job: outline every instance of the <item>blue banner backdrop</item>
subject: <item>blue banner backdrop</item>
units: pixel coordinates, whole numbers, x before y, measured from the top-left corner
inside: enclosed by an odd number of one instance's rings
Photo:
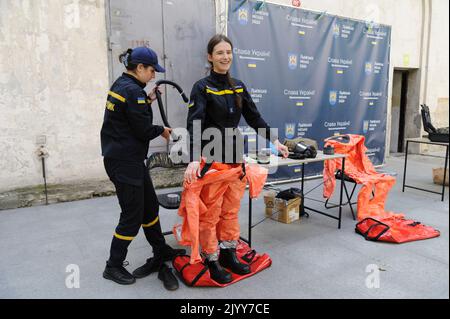
[[[324,139],[335,134],[360,134],[365,136],[368,155],[375,165],[383,163],[385,151],[390,40],[391,30],[389,26],[369,24],[365,22],[284,6],[266,3],[261,7],[261,1],[230,0],[228,14],[228,35],[233,43],[234,60],[231,74],[244,82],[263,117],[271,127],[278,128],[281,142],[285,138],[304,137],[316,140],[322,150]],[[285,167],[270,177],[276,179],[297,178],[300,173],[299,167]],[[240,130],[251,140],[256,138],[254,131],[242,120]],[[307,176],[322,174],[322,163],[308,167]]]

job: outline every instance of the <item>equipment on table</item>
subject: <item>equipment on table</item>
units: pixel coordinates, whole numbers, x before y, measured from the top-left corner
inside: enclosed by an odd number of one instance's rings
[[[288,157],[292,159],[296,159],[315,158],[317,155],[317,143],[313,140],[305,138],[297,138],[295,139],[285,139],[283,144],[288,147],[289,153]]]
[[[421,112],[424,129],[429,135],[428,136],[429,139],[434,142],[439,142],[448,143],[449,141],[449,127],[437,128],[434,127],[431,122],[431,118],[429,109],[427,105],[422,103],[421,108]]]
[[[323,152],[324,155],[334,155],[334,147],[332,145],[328,145],[324,147]]]

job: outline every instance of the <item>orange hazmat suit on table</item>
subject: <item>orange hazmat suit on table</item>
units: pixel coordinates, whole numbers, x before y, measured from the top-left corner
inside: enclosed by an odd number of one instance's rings
[[[367,240],[400,243],[436,237],[440,235],[439,231],[429,226],[424,225],[417,221],[405,219],[404,214],[398,214],[385,210],[385,203],[389,192],[395,183],[395,177],[377,172],[366,154],[367,149],[364,144],[365,140],[364,136],[351,134],[347,134],[329,138],[325,140],[325,146],[333,146],[336,153],[347,155],[345,162],[345,174],[362,186],[358,194],[357,207],[357,218],[359,222],[356,226],[355,231],[364,236]],[[333,159],[325,162],[323,175],[324,181],[324,197],[328,199],[332,196],[336,183],[335,172],[337,168],[341,167],[342,159]],[[372,198],[372,190],[374,194]]]

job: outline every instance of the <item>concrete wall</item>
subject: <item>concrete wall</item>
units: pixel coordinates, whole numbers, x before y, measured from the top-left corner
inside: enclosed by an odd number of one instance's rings
[[[105,18],[105,0],[0,0],[0,118],[0,191],[43,183],[41,164],[35,154],[38,145],[46,136],[46,147],[50,154],[47,163],[48,183],[57,183],[106,178],[101,161],[99,135],[102,120],[105,95],[109,85],[108,79],[107,36]],[[448,126],[448,89],[449,83],[448,66],[448,8],[448,0],[302,0],[302,8],[363,20],[371,20],[392,26],[392,40],[388,115],[387,150],[390,136],[392,83],[394,68],[416,69],[412,85],[417,85],[412,92],[413,122],[415,126],[420,103],[426,102],[431,107],[431,116],[438,126]],[[223,14],[225,10],[222,0],[215,0],[217,4],[218,29],[223,31]],[[276,0],[279,4],[290,5],[292,0]]]
[[[47,178],[49,183],[58,183],[79,180],[105,178],[102,166],[100,153],[99,132],[102,121],[104,101],[108,87],[107,49],[104,0],[75,0],[71,1],[29,0],[0,0],[0,97],[0,128],[0,191],[15,188],[39,184],[43,181],[41,163],[35,154],[38,144],[46,140],[46,147],[50,155],[47,161]]]

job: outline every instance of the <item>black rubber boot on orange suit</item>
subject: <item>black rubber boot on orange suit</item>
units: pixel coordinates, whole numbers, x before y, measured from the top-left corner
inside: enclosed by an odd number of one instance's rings
[[[232,275],[222,267],[219,263],[220,262],[216,260],[214,261],[207,261],[208,267],[210,274],[211,279],[212,279],[218,283],[223,284],[224,284],[228,283],[232,281]]]
[[[224,267],[230,269],[233,273],[241,275],[249,274],[251,271],[249,265],[241,263],[238,259],[236,255],[236,249],[234,248],[227,248],[225,249],[221,248],[220,250],[219,259],[219,263]]]

